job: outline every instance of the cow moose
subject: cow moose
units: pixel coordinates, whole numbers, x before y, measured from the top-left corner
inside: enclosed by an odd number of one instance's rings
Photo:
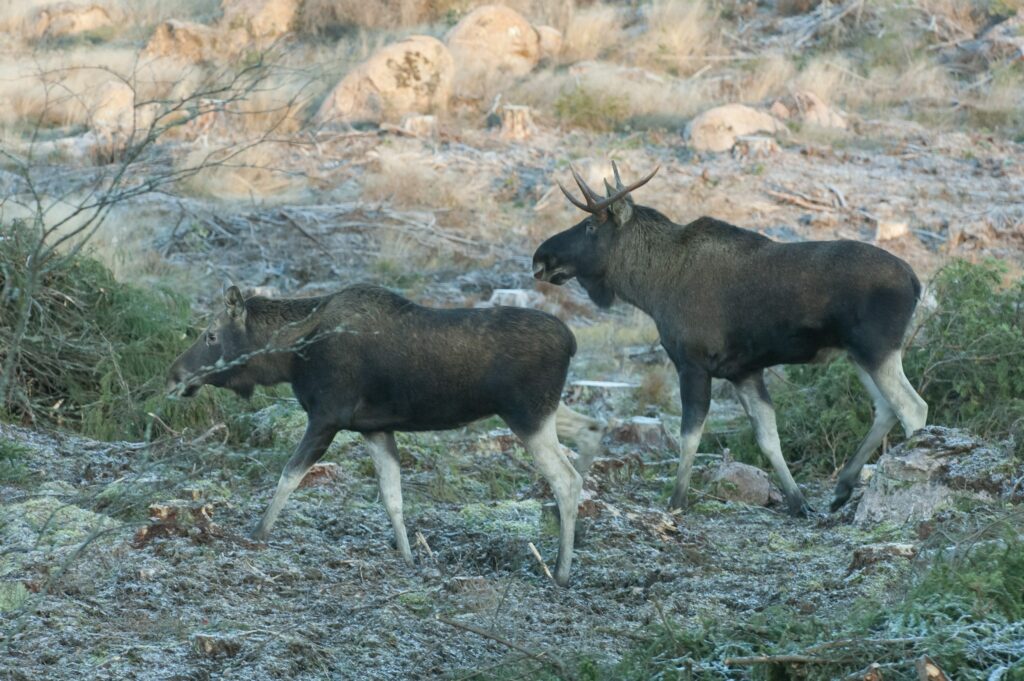
[[[362,433],[376,470],[382,499],[395,533],[398,548],[406,563],[414,563],[404,523],[398,453],[394,431],[450,430],[491,415],[500,416],[525,444],[554,493],[559,511],[560,537],[555,579],[560,586],[568,585],[582,478],[559,447],[559,435],[596,448],[603,426],[561,404],[560,397],[576,342],[572,333],[559,319],[538,310],[508,307],[480,309],[431,309],[414,303],[381,287],[354,285],[321,297],[278,299],[254,296],[244,299],[237,286],[226,289],[224,307],[193,345],[174,361],[169,370],[168,387],[172,394],[189,398],[204,384],[228,389],[248,398],[257,387],[289,382],[309,421],[304,436],[283,471],[271,502],[252,536],[260,541],[267,537],[286,501],[312,465],[320,459],[340,429]]]
[[[928,407],[904,375],[900,349],[921,292],[920,282],[907,262],[873,245],[849,240],[783,243],[706,216],[680,226],[656,210],[635,204],[630,193],[650,181],[658,170],[625,187],[613,161],[614,187],[605,179],[606,196],[598,196],[572,167],[571,171],[585,201],[580,201],[558,182],[570,202],[590,215],[576,225],[544,241],[533,256],[534,277],[560,286],[575,277],[598,307],[608,308],[618,297],[648,313],[656,324],[662,344],[678,373],[682,403],[681,456],[670,508],[684,508],[693,463],[709,408],[712,377],[730,380],[753,426],[758,444],[780,479],[790,513],[801,517],[810,511],[783,458],[774,412],[762,373],[768,366],[819,361],[845,351],[874,404],[874,422],[858,448],[840,472],[831,505],[834,512],[848,501],[863,465],[898,420],[908,435],[926,425]]]

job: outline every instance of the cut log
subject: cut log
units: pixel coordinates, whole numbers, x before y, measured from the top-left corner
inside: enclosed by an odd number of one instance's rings
[[[501,122],[500,137],[505,140],[515,141],[528,139],[533,133],[535,128],[529,107],[525,106],[506,104],[501,109],[500,114]]]

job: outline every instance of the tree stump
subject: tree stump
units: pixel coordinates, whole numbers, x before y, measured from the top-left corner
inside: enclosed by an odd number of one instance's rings
[[[501,126],[500,137],[505,140],[524,140],[531,136],[535,128],[530,110],[528,106],[505,104],[500,111]]]

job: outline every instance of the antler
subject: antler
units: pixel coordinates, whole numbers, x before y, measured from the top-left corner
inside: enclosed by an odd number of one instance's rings
[[[617,166],[613,160],[612,165],[617,187],[616,191],[605,198],[600,198],[590,189],[574,167],[570,164],[571,172],[585,199],[585,204],[576,199],[560,182],[556,181],[561,190],[574,205],[587,212],[596,215],[604,213],[610,205],[626,196],[631,192],[650,181],[661,167],[657,165],[652,172],[638,181],[628,186],[623,186]]]

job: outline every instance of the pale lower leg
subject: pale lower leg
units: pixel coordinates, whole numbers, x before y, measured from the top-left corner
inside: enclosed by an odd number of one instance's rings
[[[400,472],[398,453],[393,433],[388,432],[364,433],[377,475],[382,501],[392,523],[398,549],[407,564],[413,565],[413,559],[404,522]]]
[[[562,452],[557,438],[555,414],[551,414],[536,432],[530,434],[520,433],[526,447],[537,463],[538,467],[550,486],[557,502],[560,520],[560,528],[559,549],[556,563],[555,580],[560,586],[567,586],[572,562],[578,504],[582,487],[582,478]]]
[[[579,453],[573,467],[585,478],[599,449],[607,425],[601,421],[589,417],[573,410],[563,403],[560,403],[556,415],[557,438],[562,442],[570,441],[576,444]]]

